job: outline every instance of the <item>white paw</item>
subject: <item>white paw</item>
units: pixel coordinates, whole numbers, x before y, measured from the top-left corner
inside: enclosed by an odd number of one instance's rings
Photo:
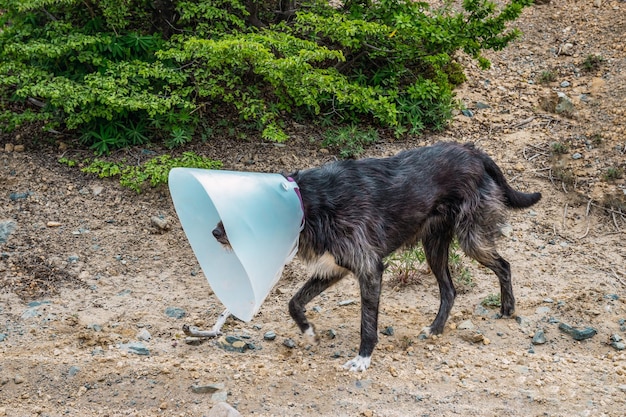
[[[318,339],[313,326],[310,326],[303,334],[305,338],[309,344],[317,344],[319,340]]]
[[[343,366],[346,369],[353,372],[361,372],[366,370],[369,366],[371,362],[371,356],[367,357],[362,357],[358,354],[355,358],[345,363]]]

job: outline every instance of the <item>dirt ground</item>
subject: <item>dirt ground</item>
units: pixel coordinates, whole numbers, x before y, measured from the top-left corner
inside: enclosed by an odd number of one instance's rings
[[[626,2],[613,0],[555,1],[527,8],[518,24],[525,36],[506,50],[488,54],[494,65],[484,72],[472,65],[458,96],[470,112],[459,113],[448,131],[401,141],[384,140],[368,149],[365,156],[387,156],[405,148],[445,140],[474,141],[496,159],[516,189],[543,192],[543,200],[531,209],[510,213],[511,229],[500,243],[501,253],[511,263],[517,302],[517,319],[495,319],[495,311],[481,307],[481,301],[499,291],[494,274],[465,259],[473,285],[465,285],[457,298],[445,333],[436,339],[419,340],[418,332],[435,318],[439,296],[434,277],[425,273],[406,286],[387,273],[381,303],[380,329],[393,328],[381,335],[370,369],[363,373],[346,372],[340,366],[356,354],[359,337],[359,297],[355,279],[344,280],[311,303],[308,313],[322,337],[319,346],[307,345],[287,313],[287,302],[304,280],[306,271],[294,260],[251,323],[228,320],[223,331],[247,343],[245,352],[230,352],[218,346],[216,340],[188,344],[182,330],[183,323],[211,328],[223,307],[212,293],[184,235],[165,186],[137,194],[109,180],[101,180],[58,163],[59,156],[80,157],[72,151],[36,147],[32,138],[2,136],[0,159],[0,224],[16,226],[0,246],[0,416],[205,416],[217,401],[227,401],[244,416],[623,416],[626,405],[626,353],[619,339],[626,338],[626,195],[624,179],[615,174],[626,171]],[[195,151],[222,160],[227,169],[269,172],[316,166],[334,157],[313,143],[319,133],[294,125],[291,141],[282,146],[251,141],[224,141]],[[583,331],[590,326],[598,333],[582,342],[558,329],[561,322]],[[160,216],[171,225],[165,232],[152,224],[151,217]],[[556,91],[567,94],[571,105],[560,103]],[[264,340],[265,332],[275,332],[276,340]],[[126,156],[142,158],[141,150],[133,150]]]

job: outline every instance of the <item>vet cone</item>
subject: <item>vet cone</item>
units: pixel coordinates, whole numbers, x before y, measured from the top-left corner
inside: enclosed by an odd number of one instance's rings
[[[195,255],[213,291],[231,314],[244,321],[249,321],[257,312],[272,288],[280,277],[285,264],[291,260],[297,251],[297,244],[303,218],[302,206],[296,183],[278,174],[223,171],[186,168],[173,168],[169,175],[169,188],[176,211]],[[221,220],[233,250],[226,248],[213,237],[212,231]]]

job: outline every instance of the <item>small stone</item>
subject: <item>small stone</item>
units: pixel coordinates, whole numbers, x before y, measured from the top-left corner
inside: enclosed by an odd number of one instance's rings
[[[501,235],[508,238],[512,236],[513,231],[513,227],[509,224],[505,224],[500,227],[500,231]]]
[[[131,353],[144,356],[148,356],[150,353],[148,349],[141,343],[139,342],[129,342],[131,343],[120,344],[119,347],[120,349],[128,352]]]
[[[222,383],[215,383],[217,384],[199,385],[192,385],[191,388],[192,392],[198,394],[214,393],[220,390],[224,390],[226,386]]]
[[[610,336],[610,341],[611,341],[610,345],[614,348],[619,351],[625,350],[626,348],[626,343],[623,342],[623,338],[619,335],[618,334],[614,334]]]
[[[170,228],[169,222],[166,219],[159,216],[155,216],[151,217],[151,223],[159,229],[163,231],[169,230]]]
[[[16,228],[16,224],[14,221],[10,220],[3,220],[5,221],[0,221],[0,244],[5,243],[10,235],[15,229]]]
[[[76,366],[71,366],[68,371],[68,375],[71,377],[76,375],[80,370],[80,368]]]
[[[476,102],[475,104],[475,108],[478,109],[489,109],[490,107],[489,105],[481,102]]]
[[[475,329],[476,326],[474,324],[471,320],[466,320],[461,322],[457,325],[457,329],[462,330],[471,330]]]
[[[567,81],[564,81],[560,83],[560,85],[562,88],[566,88],[570,86],[571,84],[571,83]]]
[[[225,402],[221,401],[213,406],[209,412],[207,417],[242,417],[242,415],[234,408]]]
[[[8,336],[6,333],[0,333],[0,342],[2,342],[6,340]]]
[[[575,340],[580,341],[588,339],[592,337],[597,334],[597,330],[590,327],[587,327],[581,330],[572,327],[564,323],[560,323],[558,327],[561,331],[573,337]]]
[[[538,329],[535,333],[532,339],[532,344],[535,345],[541,345],[545,344],[547,340],[546,339],[544,331],[542,329]]]
[[[461,339],[471,343],[479,343],[484,341],[484,335],[478,332],[471,330],[466,330],[458,332],[461,338]]]
[[[330,339],[334,339],[336,336],[337,335],[335,330],[333,329],[329,329],[327,333],[327,334]]]
[[[580,153],[577,152],[572,155],[572,159],[577,160],[582,158],[583,157],[581,153]]]
[[[175,307],[167,307],[165,311],[165,314],[169,317],[177,319],[180,319],[186,316],[186,312],[181,308]]]
[[[474,116],[473,112],[471,110],[467,109],[462,109],[461,112],[463,115],[470,118]]]
[[[275,340],[276,338],[276,333],[273,331],[266,331],[263,336],[264,340],[271,341]]]
[[[239,338],[234,336],[221,336],[216,342],[217,346],[227,351],[243,353],[252,347],[250,344]]]
[[[150,333],[147,329],[142,329],[138,332],[137,337],[137,339],[140,340],[147,341],[151,340],[152,337]]]
[[[341,300],[343,301],[339,301],[338,305],[341,306],[345,306],[353,304],[357,303],[356,302],[355,300]]]
[[[6,143],[4,148],[5,152],[13,152],[14,150],[14,145],[11,143]]]
[[[105,189],[101,186],[93,186],[91,190],[93,195],[96,196],[100,195],[103,191]]]
[[[391,376],[396,377],[399,375],[397,370],[394,366],[390,366],[389,371],[391,375]]]
[[[63,224],[61,222],[55,221],[48,221],[46,224],[46,226],[51,228],[54,227],[59,227]]]
[[[283,341],[283,345],[289,348],[295,348],[296,344],[291,338],[288,338]]]
[[[394,332],[394,330],[392,326],[388,326],[380,332],[384,335],[390,336],[393,336]]]
[[[25,380],[22,376],[18,375],[15,375],[13,379],[14,383],[18,385],[24,383],[25,381]]]
[[[29,197],[32,193],[30,192],[23,192],[21,193],[15,192],[11,193],[10,193],[9,197],[11,201],[17,201],[15,200],[25,199]]]

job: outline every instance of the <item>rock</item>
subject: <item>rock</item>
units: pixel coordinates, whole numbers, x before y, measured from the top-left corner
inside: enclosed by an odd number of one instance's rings
[[[268,331],[266,332],[265,333],[263,337],[265,339],[263,340],[272,341],[276,339],[276,333],[273,331]]]
[[[142,344],[144,343],[136,342],[129,342],[131,343],[127,343],[118,345],[119,349],[127,352],[135,354],[144,356],[148,356],[150,353],[148,349]]]
[[[500,228],[500,232],[502,236],[509,238],[512,236],[513,231],[513,227],[509,224],[508,223],[503,225]]]
[[[394,330],[392,326],[388,326],[380,332],[384,335],[390,336],[393,336],[394,332]]]
[[[13,152],[14,150],[14,145],[11,143],[6,143],[4,148],[5,152]]]
[[[93,186],[91,190],[93,195],[96,196],[100,195],[103,191],[104,189],[103,187],[98,185],[99,186]]]
[[[180,319],[186,316],[186,312],[181,308],[173,307],[167,307],[165,311],[165,314],[169,317],[177,319]]]
[[[353,304],[357,303],[356,302],[355,300],[341,300],[343,301],[339,301],[338,305],[341,306],[345,306]]]
[[[152,339],[150,332],[146,329],[142,329],[138,332],[137,337],[138,340],[148,341]]]
[[[561,46],[560,53],[560,54],[564,55],[571,56],[574,54],[574,45],[571,43],[565,43],[565,44]]]
[[[474,115],[472,111],[468,109],[462,109],[461,112],[464,116],[472,118]]]
[[[294,341],[290,338],[288,338],[283,341],[283,345],[289,348],[294,348],[296,345]]]
[[[624,343],[623,339],[619,334],[614,334],[610,336],[610,345],[614,348],[619,351],[625,350],[626,348],[626,343]]]
[[[22,376],[18,375],[15,375],[13,379],[13,382],[17,385],[21,384],[25,382],[25,380]]]
[[[0,342],[2,342],[7,339],[8,335],[5,333],[0,333]]]
[[[224,390],[226,386],[222,383],[215,383],[217,384],[199,385],[192,385],[191,388],[192,392],[199,394],[214,393],[220,390]]]
[[[577,160],[582,158],[583,157],[581,153],[580,153],[577,152],[572,155],[572,159]]]
[[[48,221],[46,224],[46,226],[51,228],[54,227],[59,227],[63,224],[61,222],[55,221]]]
[[[470,320],[466,320],[461,322],[457,325],[457,329],[462,330],[472,330],[476,328],[475,324]]]
[[[459,331],[459,337],[460,335],[461,339],[471,343],[479,343],[484,341],[484,335],[476,331],[470,330]]]
[[[567,117],[571,117],[574,113],[575,108],[571,100],[566,94],[561,92],[557,92],[558,99],[557,104],[555,108],[555,113],[563,115]]]
[[[9,197],[11,201],[16,201],[21,199],[25,199],[32,195],[32,192],[28,191],[29,192],[16,192],[10,193]]]
[[[68,376],[73,377],[71,376],[75,376],[80,370],[80,368],[76,366],[71,366],[68,371]]]
[[[560,87],[565,88],[569,87],[571,84],[571,83],[567,81],[564,81],[560,83]]]
[[[333,329],[329,329],[327,333],[327,334],[330,339],[334,339],[336,336],[336,331]]]
[[[2,220],[4,221],[0,221],[0,244],[5,243],[10,235],[15,229],[16,228],[16,224],[14,221],[10,220]]]
[[[490,107],[489,105],[481,102],[476,102],[475,104],[475,108],[478,109],[489,109]]]
[[[535,333],[532,339],[532,344],[535,345],[540,345],[545,344],[547,340],[546,339],[544,331],[542,329],[538,329]]]
[[[242,415],[234,408],[225,402],[219,402],[215,404],[209,412],[207,417],[242,417]]]
[[[155,216],[151,217],[151,224],[155,226],[159,229],[163,231],[166,231],[170,229],[170,225],[168,221],[164,218],[159,216]]]
[[[588,339],[592,337],[597,334],[597,330],[590,327],[587,327],[581,330],[572,327],[564,323],[560,323],[558,327],[562,332],[572,336],[575,340],[580,341]]]
[[[251,349],[251,345],[243,340],[237,337],[233,336],[222,336],[216,340],[216,345],[219,347],[227,351],[243,353],[248,350]]]

